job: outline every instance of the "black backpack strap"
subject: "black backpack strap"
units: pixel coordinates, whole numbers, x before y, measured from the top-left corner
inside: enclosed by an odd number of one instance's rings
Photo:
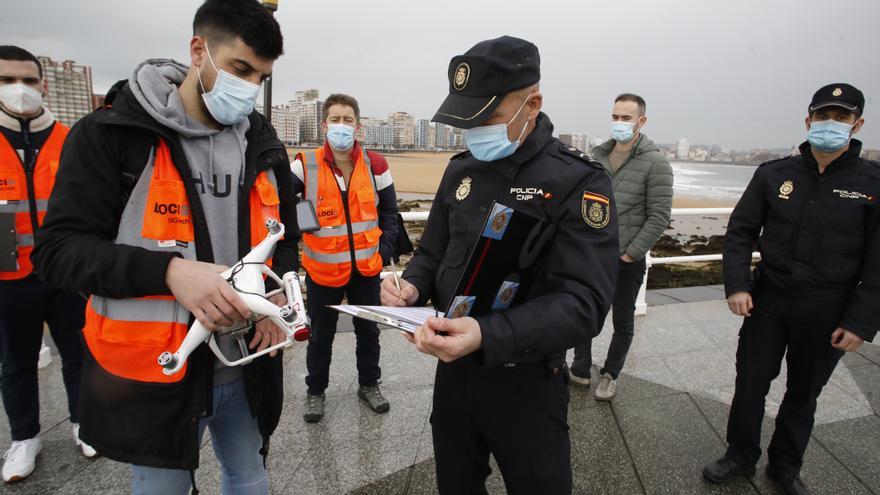
[[[148,163],[153,159],[158,141],[158,137],[145,130],[143,131],[135,131],[128,133],[125,137],[125,147],[121,150],[120,157],[120,175],[121,191],[127,200]]]

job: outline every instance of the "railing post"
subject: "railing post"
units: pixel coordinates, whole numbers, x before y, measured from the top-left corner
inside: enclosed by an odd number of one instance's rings
[[[649,250],[645,258],[646,268],[644,276],[637,298],[635,308],[635,315],[646,315],[647,311],[646,296],[646,288],[648,281],[648,275],[652,263],[651,260],[651,254]]]

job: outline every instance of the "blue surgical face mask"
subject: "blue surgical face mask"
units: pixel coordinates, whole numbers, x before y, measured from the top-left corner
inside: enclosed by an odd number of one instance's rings
[[[463,130],[463,136],[468,149],[477,160],[489,162],[499,160],[507,157],[514,153],[520,144],[520,140],[528,125],[528,119],[515,142],[509,142],[507,128],[517,117],[530,98],[527,97],[514,116],[508,123],[477,127]]]
[[[348,151],[352,149],[354,142],[355,129],[347,124],[328,124],[328,130],[326,136],[327,140],[332,148],[338,151]]]
[[[846,146],[849,142],[851,137],[852,125],[832,120],[812,121],[807,135],[807,139],[813,147],[824,152],[834,152],[839,150]]]
[[[614,140],[621,144],[625,144],[631,141],[635,134],[635,124],[632,122],[614,121],[611,126],[611,135]]]
[[[200,85],[203,91],[202,98],[211,116],[219,123],[225,125],[232,125],[241,121],[249,115],[254,109],[260,86],[237,77],[223,70],[218,69],[212,59],[206,42],[205,49],[211,64],[217,73],[214,86],[210,92],[206,91],[201,79],[200,68],[197,68]]]

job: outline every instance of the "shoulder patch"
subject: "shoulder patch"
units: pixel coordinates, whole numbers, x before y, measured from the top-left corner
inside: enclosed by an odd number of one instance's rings
[[[607,226],[611,217],[611,213],[610,200],[606,196],[590,191],[583,191],[581,211],[583,219],[587,225],[595,229],[600,229]]]
[[[470,151],[464,151],[455,155],[450,158],[450,161],[452,161],[464,158],[471,156]]]

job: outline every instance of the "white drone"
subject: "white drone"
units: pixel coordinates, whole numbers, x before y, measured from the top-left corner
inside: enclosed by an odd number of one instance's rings
[[[310,326],[303,301],[298,273],[294,271],[285,273],[281,279],[264,263],[272,256],[277,242],[284,234],[285,226],[272,218],[265,223],[269,232],[266,238],[256,246],[236,264],[221,274],[238,294],[254,314],[244,326],[222,328],[215,332],[210,332],[196,319],[176,352],[163,352],[158,358],[158,364],[164,368],[163,373],[170,375],[177,373],[182,369],[191,353],[201,344],[207,341],[210,348],[219,360],[226,366],[238,366],[246,364],[263,355],[291,345],[295,341],[309,340]],[[249,353],[245,340],[246,333],[257,320],[267,317],[284,331],[287,337],[284,341],[253,354]],[[236,339],[243,358],[230,361],[217,346],[217,334],[223,335],[232,334]],[[283,292],[287,296],[287,304],[280,308],[267,298]],[[264,275],[278,283],[279,288],[268,293],[265,292]]]

